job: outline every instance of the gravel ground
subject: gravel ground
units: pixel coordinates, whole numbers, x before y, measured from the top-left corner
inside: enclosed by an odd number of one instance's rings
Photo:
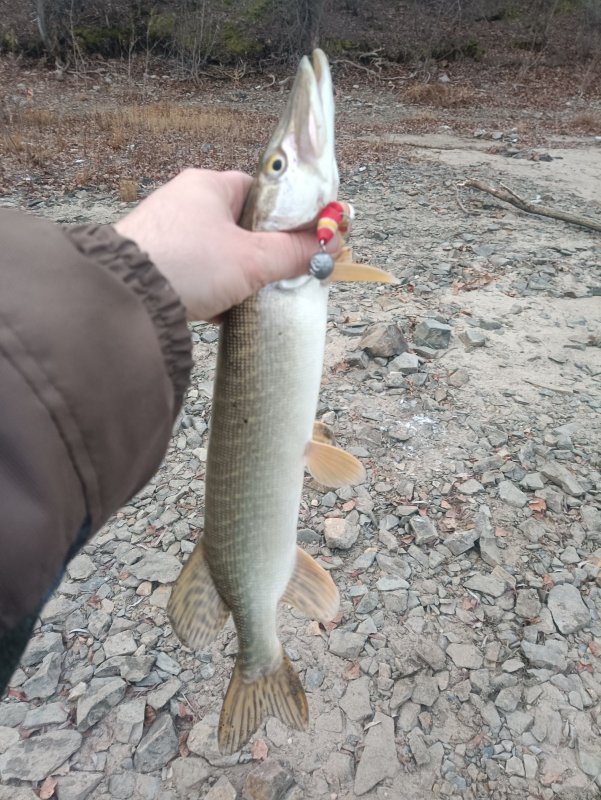
[[[206,448],[217,333],[210,325],[192,325],[196,360],[193,380],[164,463],[151,483],[110,521],[73,562],[44,614],[0,711],[0,800],[58,796],[59,800],[174,800],[178,798],[269,800],[436,797],[496,800],[592,800],[601,794],[601,479],[599,458],[601,393],[601,244],[597,234],[502,207],[485,195],[462,199],[477,214],[467,215],[457,204],[455,184],[468,174],[488,181],[517,167],[512,187],[528,198],[542,192],[545,203],[601,215],[588,183],[580,193],[568,154],[548,162],[515,160],[502,154],[484,159],[457,143],[461,156],[397,144],[398,157],[390,167],[361,167],[343,176],[344,197],[356,205],[355,256],[393,271],[401,281],[394,287],[337,286],[332,290],[327,350],[319,417],[334,428],[339,443],[362,459],[369,475],[365,486],[326,492],[307,477],[299,527],[300,543],[331,572],[342,594],[342,617],[326,629],[286,608],[281,613],[280,634],[309,694],[310,731],[297,733],[270,718],[242,752],[224,758],[216,750],[215,727],[237,646],[230,624],[209,651],[195,654],[178,644],[164,612],[172,584],[202,530]],[[125,206],[84,191],[33,208],[60,221],[111,221]],[[1,204],[20,205],[14,196]]]

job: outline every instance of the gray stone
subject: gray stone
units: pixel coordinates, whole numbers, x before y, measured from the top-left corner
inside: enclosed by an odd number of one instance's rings
[[[554,462],[546,462],[542,467],[540,471],[549,481],[558,486],[565,492],[570,495],[575,497],[579,497],[584,494],[584,490],[577,480],[567,468],[561,464]]]
[[[411,698],[414,686],[412,682],[407,679],[401,679],[395,682],[391,699],[390,700],[390,708],[393,713],[401,706],[408,702]]]
[[[416,655],[436,672],[444,669],[446,662],[446,656],[444,651],[434,641],[420,637],[417,641],[415,647],[415,651]]]
[[[502,710],[506,712],[511,712],[516,709],[521,699],[522,689],[520,685],[504,687],[500,690],[495,701],[495,705]]]
[[[135,683],[144,680],[149,674],[157,658],[153,655],[145,655],[135,656],[125,656],[118,659],[118,671],[120,676],[125,680],[131,683]]]
[[[325,778],[330,786],[337,787],[347,784],[353,779],[353,767],[354,763],[350,754],[337,751],[331,752],[323,769]]]
[[[573,565],[579,563],[581,559],[575,547],[573,546],[568,546],[561,552],[560,556],[560,560],[565,564]]]
[[[348,684],[346,691],[344,695],[338,703],[348,718],[356,722],[361,722],[372,716],[372,708],[370,700],[370,680],[368,676],[362,676]]]
[[[520,646],[523,653],[533,667],[562,672],[567,669],[567,660],[564,655],[548,643],[541,645],[531,643],[527,641],[522,641]]]
[[[339,629],[334,629],[330,635],[328,648],[333,654],[349,660],[355,660],[359,655],[365,643],[367,636],[363,634],[353,632]]]
[[[170,554],[158,551],[149,552],[129,568],[132,575],[140,580],[154,581],[164,584],[175,582],[182,568],[181,562],[174,556]]]
[[[38,800],[38,796],[31,789],[24,786],[19,787],[15,786],[4,786],[0,785],[0,800]]]
[[[140,742],[134,755],[134,768],[143,773],[148,773],[160,769],[178,754],[178,739],[170,714],[159,714]]]
[[[452,329],[449,325],[445,324],[433,319],[426,319],[417,325],[414,332],[414,341],[416,345],[428,347],[436,350],[441,349],[445,349],[449,346]]]
[[[26,729],[33,729],[41,727],[51,724],[61,724],[67,720],[68,716],[67,710],[61,702],[48,703],[28,711],[21,726]]]
[[[170,678],[164,683],[148,693],[146,699],[149,706],[158,711],[164,707],[175,694],[181,689],[182,683],[178,678],[173,677]]]
[[[415,544],[419,546],[425,546],[435,544],[439,537],[435,524],[427,517],[415,516],[410,518],[410,526],[415,538]]]
[[[399,763],[396,751],[394,723],[393,718],[377,712],[374,718],[374,725],[368,729],[361,759],[357,767],[354,786],[355,795],[365,794],[386,778],[393,778],[399,770]]]
[[[200,758],[192,756],[185,758],[177,758],[172,762],[171,767],[173,774],[173,779],[176,790],[179,796],[183,798],[189,797],[190,792],[198,789],[209,777],[210,773],[204,761]]]
[[[204,800],[236,800],[237,793],[235,789],[226,777],[223,774],[205,796]]]
[[[583,772],[594,779],[601,775],[601,749],[598,738],[586,738],[579,736],[576,745],[576,751],[578,763]]]
[[[384,576],[377,581],[376,588],[380,591],[385,592],[394,591],[400,589],[408,589],[409,585],[407,581],[399,577],[388,577]]]
[[[114,714],[112,720],[112,725],[113,735],[116,741],[126,744],[137,745],[142,737],[145,714],[146,702],[144,697],[138,697],[119,705]]]
[[[131,631],[126,630],[107,637],[103,644],[104,651],[107,658],[115,656],[131,655],[136,651],[137,645],[135,640]]]
[[[458,485],[458,491],[465,495],[472,496],[484,490],[484,486],[477,480],[473,478],[469,478],[468,480]]]
[[[387,358],[392,356],[396,356],[407,351],[408,347],[401,330],[394,323],[374,323],[366,332],[361,339],[359,345],[365,351],[372,357],[382,357]]]
[[[0,726],[0,754],[2,754],[20,740],[19,732],[13,728],[4,726]]]
[[[527,712],[519,710],[515,710],[512,712],[507,714],[506,717],[507,724],[511,731],[517,735],[521,735],[530,729],[533,723],[533,715]]]
[[[59,777],[56,789],[57,800],[85,800],[92,791],[99,785],[103,778],[103,773],[99,772],[71,772],[70,774]]]
[[[61,653],[53,652],[44,657],[40,666],[34,674],[23,684],[22,688],[28,699],[41,698],[48,698],[56,691],[61,673],[62,657]]]
[[[404,375],[410,375],[418,372],[419,366],[419,359],[417,355],[411,353],[405,352],[393,359],[388,366],[389,370],[398,372]]]
[[[60,596],[53,596],[44,607],[40,614],[40,618],[43,623],[62,624],[69,615],[78,608],[78,604]]]
[[[474,530],[463,532],[457,532],[447,536],[444,540],[444,544],[451,552],[455,557],[462,554],[473,548],[478,538],[478,533]]]
[[[593,506],[583,505],[580,510],[583,527],[588,531],[592,533],[597,532],[601,532],[601,510],[596,508]]]
[[[181,667],[178,662],[163,651],[160,651],[157,656],[155,664],[156,668],[171,675],[176,676],[181,672]]]
[[[86,554],[82,553],[74,557],[71,562],[67,565],[67,573],[72,580],[80,581],[85,580],[94,574],[96,570],[96,567],[91,557]]]
[[[519,589],[517,593],[515,608],[515,612],[520,616],[526,619],[534,619],[539,615],[542,606],[536,589]]]
[[[10,702],[6,700],[0,702],[0,725],[8,727],[16,727],[21,724],[24,719],[29,708],[27,704],[23,702]]]
[[[21,658],[21,665],[25,667],[33,666],[39,663],[48,655],[52,653],[62,653],[64,649],[61,633],[49,631],[40,633],[33,637],[29,642]]]
[[[574,633],[589,624],[591,619],[590,612],[581,597],[579,590],[572,584],[565,583],[554,586],[550,591],[547,600],[548,607],[553,617],[555,624],[562,634]]]
[[[327,518],[324,522],[324,535],[326,544],[329,548],[334,549],[348,550],[354,545],[357,540],[359,534],[359,530],[358,526],[353,524],[346,518]]]
[[[489,595],[496,598],[501,597],[505,592],[506,588],[504,582],[492,575],[479,573],[476,573],[464,582],[464,586],[470,590]]]
[[[521,759],[515,756],[512,756],[507,760],[506,765],[506,771],[508,775],[512,775],[525,776],[525,771],[523,763]]]
[[[435,703],[439,695],[438,681],[433,677],[429,677],[422,674],[417,677],[415,683],[411,698],[413,703],[430,707]]]
[[[109,678],[107,679],[100,679],[78,700],[76,715],[77,727],[79,731],[86,731],[101,719],[123,698],[126,688],[126,683],[120,678]]]
[[[468,350],[471,349],[485,346],[488,338],[480,330],[473,328],[469,328],[459,334],[460,339]]]
[[[499,483],[499,498],[508,504],[516,508],[522,508],[528,503],[528,496],[523,492],[509,480],[504,480]]]
[[[244,800],[281,800],[293,783],[293,776],[287,768],[274,759],[269,758],[265,762],[248,773],[244,784],[243,793]]]
[[[474,645],[465,643],[452,643],[447,648],[446,654],[450,657],[455,665],[460,668],[477,669],[481,669],[483,662],[483,657],[479,650]]]
[[[82,738],[80,733],[70,730],[63,730],[50,732],[21,741],[9,748],[0,758],[0,776],[4,780],[17,779],[23,781],[41,781],[51,774],[69,758],[81,746]]]
[[[418,767],[425,766],[430,763],[430,752],[424,740],[423,734],[417,729],[414,729],[407,734],[407,742]]]
[[[219,752],[217,739],[217,735],[219,720],[219,715],[214,713],[209,713],[204,716],[202,720],[195,724],[188,735],[187,745],[190,752],[201,756],[213,766],[222,767],[232,766],[238,763],[239,758],[239,754],[223,755]]]

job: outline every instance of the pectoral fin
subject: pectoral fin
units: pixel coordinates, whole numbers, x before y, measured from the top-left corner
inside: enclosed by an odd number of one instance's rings
[[[308,726],[308,706],[305,694],[299,678],[288,658],[282,654],[282,661],[275,670],[252,681],[245,680],[237,660],[225,698],[219,721],[218,742],[220,751],[225,754],[234,753],[245,744],[267,716],[275,716],[288,726],[304,731]]]
[[[203,649],[213,640],[226,623],[230,612],[217,590],[209,570],[205,557],[202,539],[197,544],[176,582],[169,600],[167,612],[175,632],[182,642],[193,649]]]
[[[312,436],[313,441],[321,442],[327,444],[334,446],[336,443],[334,435],[331,429],[324,423],[319,421],[314,421]]]
[[[334,269],[329,279],[333,281],[344,281],[353,282],[357,281],[385,283],[397,283],[396,278],[391,274],[377,267],[371,265],[355,263],[352,259],[352,249],[349,247],[344,247],[335,261]]]
[[[361,483],[366,479],[365,469],[359,460],[350,454],[339,448],[317,440],[312,440],[306,447],[306,463],[308,471],[317,481],[325,486],[334,488]]]
[[[282,602],[288,603],[304,613],[309,617],[324,622],[330,621],[337,613],[340,600],[338,591],[329,573],[313,560],[310,555],[300,548],[297,548],[296,562],[293,574],[282,598]]]

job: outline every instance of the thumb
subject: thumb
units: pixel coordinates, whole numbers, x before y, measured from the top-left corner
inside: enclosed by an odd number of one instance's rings
[[[315,231],[300,231],[298,232],[255,232],[251,233],[253,248],[253,276],[259,288],[270,283],[303,275],[309,273],[309,266],[312,256],[319,251],[319,245],[316,239]],[[334,256],[340,251],[342,245],[340,237],[337,233],[327,245],[326,251]]]

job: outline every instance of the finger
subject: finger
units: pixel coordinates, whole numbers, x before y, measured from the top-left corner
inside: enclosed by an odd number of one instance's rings
[[[253,180],[251,176],[239,171],[227,171],[220,173],[214,173],[219,177],[220,187],[223,191],[234,220],[238,220],[242,212],[245,200]]]
[[[310,259],[319,249],[314,230],[293,233],[275,232],[264,233],[258,232],[250,234],[249,242],[252,246],[251,251],[253,255],[250,261],[252,268],[251,279],[256,289],[273,282],[302,275],[309,274],[309,267]],[[340,236],[336,234],[328,245],[326,251],[334,255],[340,251],[342,244]]]

